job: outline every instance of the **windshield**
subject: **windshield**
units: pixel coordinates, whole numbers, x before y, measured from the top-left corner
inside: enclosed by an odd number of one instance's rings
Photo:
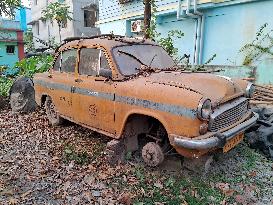
[[[159,46],[153,45],[132,45],[130,46],[123,46],[117,47],[113,49],[113,53],[120,71],[123,75],[128,76],[135,74],[139,72],[142,65],[148,66],[154,68],[162,70],[168,68],[172,67],[175,65],[173,60],[163,48]]]

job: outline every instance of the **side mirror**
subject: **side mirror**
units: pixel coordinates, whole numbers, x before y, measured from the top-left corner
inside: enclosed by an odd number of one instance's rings
[[[111,80],[112,76],[112,70],[108,69],[102,68],[99,70],[99,76],[105,77],[106,78],[110,78]]]

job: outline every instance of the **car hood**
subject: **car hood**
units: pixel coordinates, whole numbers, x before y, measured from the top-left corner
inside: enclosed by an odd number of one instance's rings
[[[227,77],[208,73],[204,73],[170,72],[165,72],[154,73],[146,78],[146,82],[151,83],[163,84],[189,90],[198,93],[202,95],[202,97],[211,99],[212,103],[216,106],[216,105],[227,101],[242,95],[244,95],[244,92],[239,85]]]

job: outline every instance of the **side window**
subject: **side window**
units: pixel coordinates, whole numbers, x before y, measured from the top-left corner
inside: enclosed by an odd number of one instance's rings
[[[73,50],[68,50],[63,52],[62,54],[61,67],[61,71],[63,72],[70,73],[74,73],[77,60],[77,50],[75,49],[71,49]]]
[[[104,69],[108,69],[111,70],[110,66],[106,57],[104,53],[105,52],[102,52],[101,57],[101,62],[100,60],[101,66],[100,67]]]
[[[80,75],[86,75],[95,76],[98,74],[99,64],[99,55],[100,51],[99,49],[87,48],[83,48],[82,50],[81,48],[80,55],[79,72]]]
[[[61,63],[60,65],[61,57],[61,53],[56,60],[53,68],[54,71],[59,71],[60,69],[60,67]]]

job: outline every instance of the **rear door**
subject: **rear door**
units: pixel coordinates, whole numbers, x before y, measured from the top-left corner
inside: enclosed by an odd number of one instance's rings
[[[51,78],[50,83],[47,84],[47,85],[51,91],[51,98],[52,98],[55,105],[60,114],[65,116],[66,117],[73,119],[72,104],[72,99],[71,90],[74,82],[75,76],[75,70],[77,59],[77,49],[69,49],[71,50],[67,50],[60,53],[54,65],[52,74],[48,77]]]
[[[97,129],[111,133],[115,133],[114,124],[114,114],[115,110],[114,95],[114,84],[110,81],[105,78],[98,76],[98,72],[100,67],[111,70],[111,69],[106,58],[105,52],[103,50],[95,48],[81,48],[79,57],[78,74],[75,80],[73,89],[72,87],[73,97],[73,108],[75,112],[75,116],[76,120],[84,124]]]

